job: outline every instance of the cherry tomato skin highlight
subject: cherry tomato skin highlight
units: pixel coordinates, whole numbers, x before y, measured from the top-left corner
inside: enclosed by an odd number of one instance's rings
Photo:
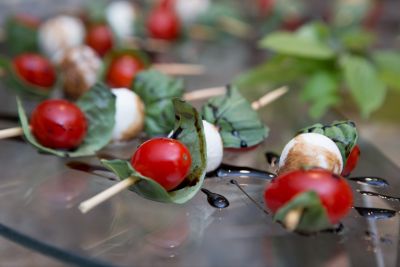
[[[169,41],[177,39],[180,33],[180,22],[178,16],[175,11],[171,2],[172,1],[162,1],[160,5],[155,8],[150,14],[147,23],[147,29],[151,37],[158,39],[161,39]]]
[[[186,146],[177,140],[166,138],[154,138],[143,143],[137,150],[131,159],[131,164],[137,171],[143,175],[153,179],[166,189],[168,191],[169,191],[177,187],[186,177],[189,173],[192,162],[190,152]]]
[[[32,132],[39,143],[46,147],[60,149],[72,149],[78,147],[82,142],[87,132],[87,121],[83,112],[74,104],[65,100],[53,99],[55,100],[47,100],[38,105],[33,112],[30,120]]]
[[[14,58],[13,61],[14,70],[20,78],[26,82],[35,86],[49,88],[53,86],[56,80],[56,76],[54,68],[50,62],[45,58],[39,54],[31,53],[24,53]]]
[[[137,73],[146,68],[145,67],[144,63],[139,59],[132,55],[127,54],[125,55],[119,56],[113,59],[109,67],[108,74],[107,72],[106,80],[109,86],[118,88],[121,87],[130,88],[131,85]]]
[[[113,46],[113,34],[111,30],[107,25],[103,24],[96,24],[98,25],[93,25],[89,27],[87,32],[86,39],[86,44],[89,46],[98,53],[99,56],[104,56],[107,52],[111,50]]]
[[[298,194],[309,191],[314,191],[319,195],[321,202],[327,212],[327,216],[332,224],[338,223],[340,219],[346,215],[352,206],[353,200],[352,192],[350,187],[347,183],[344,178],[333,174],[327,170],[319,169],[312,169],[310,170],[298,170],[286,173],[274,179],[264,192],[264,196],[265,202],[269,209],[274,213],[280,208],[286,204]]]
[[[360,153],[361,153],[358,145],[356,145],[352,150],[348,158],[345,166],[342,172],[342,176],[348,177],[347,176],[353,171],[356,166],[357,165]]]

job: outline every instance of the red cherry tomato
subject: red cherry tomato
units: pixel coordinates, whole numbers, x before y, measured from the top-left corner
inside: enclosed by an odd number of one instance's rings
[[[295,31],[301,27],[305,22],[305,19],[295,15],[293,15],[293,16],[285,18],[282,24],[283,29],[287,30],[288,31]]]
[[[30,53],[25,53],[18,56],[13,59],[13,65],[16,72],[19,77],[23,80],[33,85],[41,87],[48,88],[52,87],[55,83],[56,77],[55,71],[52,65],[47,59],[42,56],[38,54]]]
[[[319,169],[313,169],[309,170],[298,170],[286,173],[274,179],[266,189],[264,195],[265,202],[270,209],[275,213],[280,208],[286,204],[292,199],[301,193],[309,191],[315,191],[319,196],[322,204],[325,208],[329,219],[332,224],[338,223],[340,219],[346,215],[352,206],[353,200],[351,189],[344,178],[333,174],[327,170]]]
[[[39,19],[35,17],[30,14],[24,13],[20,13],[15,15],[15,19],[22,24],[27,27],[35,29],[39,27],[40,23],[40,21]]]
[[[144,63],[139,59],[133,55],[127,54],[114,58],[110,65],[106,78],[107,83],[112,87],[125,87],[129,88],[131,85],[137,73],[144,69],[145,67]]]
[[[47,100],[38,105],[32,114],[30,123],[31,123],[32,132],[39,143],[47,147],[63,149],[73,149],[80,145],[84,138],[87,132],[87,122],[84,114],[76,105],[65,100],[59,100],[55,99],[53,100]]]
[[[350,153],[345,166],[342,172],[342,176],[346,176],[350,175],[350,174],[356,166],[357,165],[360,153],[360,150],[358,145],[357,145],[352,149],[351,153]]]
[[[100,56],[104,56],[108,51],[110,51],[113,46],[113,34],[111,30],[107,25],[101,24],[96,24],[98,25],[93,25],[88,28],[86,38],[86,44],[95,50]]]
[[[275,0],[258,0],[258,5],[260,13],[265,16],[269,15],[271,13],[275,6]]]
[[[143,143],[136,151],[131,160],[131,164],[137,171],[143,175],[153,179],[166,189],[168,191],[169,191],[175,188],[183,181],[190,171],[191,163],[191,157],[190,152],[186,146],[177,140],[166,138],[154,138]]]
[[[384,1],[379,0],[375,0],[372,4],[372,7],[366,16],[363,22],[363,24],[367,29],[372,30],[376,27],[384,11]]]
[[[162,39],[171,41],[176,39],[180,33],[180,23],[179,18],[174,9],[172,1],[166,0],[161,2],[150,14],[147,23],[147,29],[151,37],[158,39]]]

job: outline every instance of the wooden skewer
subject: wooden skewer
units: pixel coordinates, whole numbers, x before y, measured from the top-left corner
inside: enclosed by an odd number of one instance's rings
[[[4,139],[9,138],[20,136],[23,134],[23,131],[21,127],[13,127],[15,128],[3,129],[5,130],[0,130],[0,139]]]
[[[249,25],[239,20],[232,17],[225,16],[221,16],[218,21],[218,22],[225,31],[231,34],[240,38],[245,38],[250,36],[253,34],[252,29]]]
[[[78,208],[82,213],[86,213],[101,203],[133,185],[138,181],[138,178],[130,177],[119,182],[111,187],[89,199],[81,203]],[[288,88],[284,86],[266,94],[262,97],[252,103],[252,107],[256,110],[270,103],[278,98],[287,92]],[[294,230],[297,225],[299,220],[298,218],[296,223],[294,215],[289,217],[288,225],[290,226],[294,224]],[[221,87],[205,89],[211,92],[217,92],[221,93]],[[301,217],[301,210],[299,215]]]
[[[78,208],[82,213],[86,213],[98,205],[107,200],[113,196],[126,189],[135,184],[139,179],[134,177],[130,177],[128,178],[123,180],[114,185],[98,194],[91,198],[81,203]]]
[[[152,64],[152,67],[159,71],[164,73],[168,75],[185,75],[190,76],[197,75],[201,75],[205,73],[205,69],[204,66],[193,64],[172,63],[154,63],[156,64]]]
[[[284,219],[283,223],[285,227],[286,227],[288,231],[294,231],[297,227],[300,222],[303,211],[303,208],[300,207],[292,210],[288,212]]]
[[[195,90],[190,92],[188,92],[183,95],[183,99],[187,101],[191,101],[203,99],[212,97],[225,94],[226,92],[226,87],[210,87],[212,88],[207,88],[199,90]]]
[[[263,107],[274,101],[288,92],[288,87],[286,86],[282,86],[284,87],[281,87],[272,91],[268,92],[263,96],[257,100],[253,102],[252,103],[251,105],[254,110],[258,110]]]

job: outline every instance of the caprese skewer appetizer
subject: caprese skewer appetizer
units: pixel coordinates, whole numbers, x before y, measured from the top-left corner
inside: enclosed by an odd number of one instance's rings
[[[54,66],[47,58],[37,53],[31,52],[29,53],[23,53],[16,56],[10,61],[4,58],[0,58],[0,69],[2,72],[1,76],[3,81],[7,87],[15,91],[19,94],[24,94],[33,97],[45,97],[49,95],[56,85],[57,79],[57,74]]]
[[[112,135],[113,127],[109,126],[115,124],[115,97],[111,92],[104,84],[98,83],[74,103],[60,99],[51,99],[43,101],[33,110],[32,115],[29,122],[24,109],[21,100],[17,98],[18,113],[23,134],[26,140],[40,151],[62,157],[78,157],[94,155],[99,150],[109,143]]]
[[[174,100],[175,117],[175,130],[166,138],[154,138],[141,145],[135,153],[130,162],[118,161],[101,161],[115,173],[122,181],[81,204],[79,208],[84,213],[123,190],[138,183],[133,191],[151,199],[159,201],[180,203],[185,202],[179,199],[167,197],[169,191],[181,183],[186,175],[178,175],[181,179],[172,178],[176,168],[180,168],[179,164],[172,162],[176,157],[173,147],[177,146],[175,139],[187,140],[195,132],[199,138],[199,146],[190,148],[193,162],[193,153],[199,153],[204,160],[202,170],[203,176],[207,172],[214,170],[221,164],[223,155],[224,142],[228,145],[243,147],[243,142],[248,142],[252,145],[256,145],[266,137],[266,127],[258,120],[255,110],[263,106],[286,92],[288,88],[281,88],[250,104],[239,94],[235,88],[229,87],[225,96],[212,99],[205,105],[209,106],[216,102],[222,101],[221,110],[214,110],[212,115],[205,114],[207,107],[203,111],[203,118],[214,118],[213,124],[202,119],[195,109],[189,105],[179,100]],[[141,174],[149,178],[159,186],[163,186],[167,193],[158,188],[136,189],[140,187]],[[257,120],[245,124],[247,128],[243,131],[243,126],[230,116],[238,116],[239,121],[242,121],[238,113],[250,120]],[[222,139],[225,130],[236,131],[233,137]],[[198,191],[201,185],[196,184],[195,191],[188,191],[191,197]],[[190,183],[184,186],[194,189]],[[127,178],[126,173],[130,173],[133,177]],[[179,159],[190,157],[182,155]],[[233,130],[229,127],[236,127],[240,127]],[[173,186],[167,185],[174,181]],[[170,195],[175,197],[175,192]],[[233,103],[229,106],[229,100]],[[183,200],[188,201],[187,196]],[[234,113],[229,115],[225,112]],[[249,130],[252,134],[248,135]],[[190,122],[189,118],[194,121]]]
[[[356,143],[358,137],[354,122],[349,121],[341,121],[327,125],[317,124],[304,129],[285,146],[279,160],[278,175],[266,188],[264,194],[265,203],[274,214],[275,220],[280,221],[287,229],[303,232],[314,232],[326,229],[338,223],[348,212],[352,206],[353,199],[350,187],[341,175],[345,166],[345,174],[349,174],[356,164],[358,159],[359,149]]]
[[[204,135],[202,121],[200,115],[195,108],[181,100],[175,99],[173,103],[176,117],[176,123],[173,138],[154,138],[147,141],[140,145],[132,157],[130,161],[116,160],[102,160],[102,164],[118,175],[121,181],[108,189],[93,197],[83,202],[79,206],[80,210],[85,213],[116,194],[128,188],[142,196],[156,201],[176,203],[184,203],[193,197],[200,189],[204,179],[207,159],[206,154],[206,141]]]

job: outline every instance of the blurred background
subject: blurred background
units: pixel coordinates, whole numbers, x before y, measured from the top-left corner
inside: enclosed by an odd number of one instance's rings
[[[132,22],[134,26],[129,34],[144,47],[154,50],[162,50],[164,53],[150,53],[156,61],[167,62],[172,60],[206,65],[209,76],[203,83],[205,87],[231,83],[237,83],[246,94],[257,96],[261,88],[270,88],[284,84],[289,85],[299,93],[299,104],[307,106],[310,117],[317,123],[328,110],[335,110],[356,121],[363,137],[376,145],[390,159],[400,165],[400,143],[397,139],[400,133],[400,109],[398,105],[400,98],[400,15],[400,2],[395,0],[340,0],[332,1],[302,0],[255,0],[247,1],[199,0],[156,1],[130,1],[135,10]],[[0,2],[0,23],[4,26],[9,18],[17,14],[28,14],[37,19],[37,23],[61,13],[83,17],[86,25],[105,22],[107,5],[110,1],[45,1],[8,0]],[[174,11],[179,21],[179,31],[171,36],[155,36],[150,33],[148,20],[153,11],[163,5]],[[18,40],[10,40],[2,45],[2,52],[7,56],[17,53],[9,47],[17,46]],[[12,102],[4,101],[2,109],[9,110],[14,108]],[[194,84],[202,77],[195,77],[187,81],[187,87],[192,90],[191,84],[194,79]],[[310,47],[309,51],[302,49],[304,40]],[[327,56],[318,54],[318,49],[322,49],[322,53],[327,52]],[[2,37],[6,35],[6,28],[2,27]],[[213,62],[214,58],[213,53],[218,55],[219,59]],[[282,36],[282,32],[291,33]]]

